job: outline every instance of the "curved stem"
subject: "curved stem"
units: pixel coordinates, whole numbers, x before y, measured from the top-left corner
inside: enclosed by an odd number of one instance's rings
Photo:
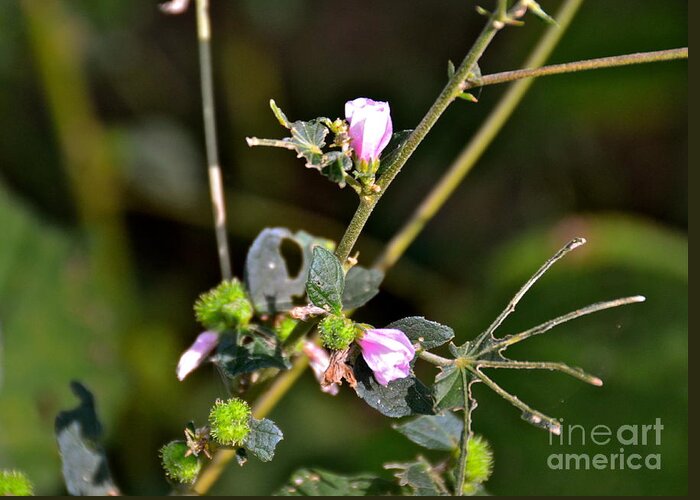
[[[503,83],[530,78],[583,71],[648,63],[684,59],[688,59],[688,47],[681,48],[638,53],[584,60],[535,68],[529,68],[498,73],[483,76],[477,81],[471,82],[467,85],[468,89]]]
[[[446,109],[463,90],[467,79],[495,35],[504,25],[505,19],[499,8],[490,18],[475,42],[438,97],[419,124],[411,134],[393,162],[380,177],[377,182],[379,192],[367,196],[361,197],[361,201],[351,221],[336,250],[336,255],[342,263],[348,258],[360,234],[377,203],[401,169]]]
[[[211,29],[209,17],[209,0],[196,0],[197,18],[197,27],[199,54],[204,126],[209,179],[218,255],[223,279],[228,280],[232,278],[232,268],[226,230],[226,214],[221,169],[219,162],[216,128],[211,52]]]
[[[392,239],[375,263],[374,267],[381,270],[387,270],[399,259],[421,231],[426,224],[437,212],[456,189],[500,131],[522,99],[534,80],[518,81],[510,88],[484,123],[447,171],[424,199],[406,223]],[[525,63],[526,68],[541,66],[549,56],[563,35],[581,4],[583,0],[568,0],[556,15],[558,26],[551,26],[537,45],[532,54]]]

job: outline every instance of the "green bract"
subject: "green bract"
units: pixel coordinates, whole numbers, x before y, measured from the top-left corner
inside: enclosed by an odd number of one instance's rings
[[[230,328],[243,327],[247,326],[253,316],[254,311],[252,305],[248,299],[242,284],[235,278],[229,281],[224,281],[215,288],[201,295],[196,302],[194,307],[196,318],[204,327],[211,330],[220,331]]]
[[[346,348],[355,340],[356,334],[356,330],[354,322],[349,319],[342,316],[329,315],[322,320],[319,325],[320,336],[324,346],[333,350],[341,350]]]
[[[16,470],[0,470],[0,496],[33,496],[33,487],[31,483],[24,473]]]
[[[209,414],[209,422],[212,437],[220,444],[230,446],[236,446],[241,444],[249,434],[251,429],[250,423],[251,415],[251,411],[248,403],[243,400],[236,398],[232,398],[225,402],[220,400],[216,401]]]
[[[468,443],[468,450],[466,467],[465,472],[465,477],[464,494],[471,494],[475,492],[480,484],[488,480],[492,472],[493,464],[493,453],[488,442],[480,436],[473,436]]]
[[[196,480],[202,465],[200,459],[192,454],[186,455],[190,450],[186,443],[182,441],[172,441],[161,448],[160,453],[162,465],[168,477],[174,481],[181,483],[190,484]]]

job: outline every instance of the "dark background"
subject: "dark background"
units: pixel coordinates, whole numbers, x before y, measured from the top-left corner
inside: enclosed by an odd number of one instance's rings
[[[156,449],[181,433],[188,419],[203,421],[212,401],[224,391],[213,368],[203,368],[180,384],[173,375],[177,358],[198,332],[191,313],[192,300],[219,280],[204,166],[194,12],[165,17],[151,0],[2,0],[0,8],[0,466],[24,469],[44,495],[63,492],[52,427],[57,411],[75,405],[67,382],[77,377],[95,392],[112,466],[125,493],[167,493]],[[517,410],[479,386],[474,428],[492,443],[497,463],[487,490],[495,494],[684,494],[687,490],[687,62],[679,61],[551,77],[538,81],[478,165],[387,277],[383,291],[357,318],[380,326],[406,315],[419,314],[454,327],[460,340],[472,338],[493,319],[521,283],[567,238],[584,235],[590,242],[547,274],[501,329],[510,334],[591,302],[634,294],[646,295],[648,302],[584,318],[512,350],[516,358],[562,360],[601,376],[606,384],[600,390],[552,373],[494,373],[498,382],[547,414],[586,426],[664,423],[662,445],[625,446],[625,453],[661,453],[661,471],[552,471],[545,465],[549,453],[620,453],[620,445],[550,446],[547,434],[520,420]],[[214,57],[220,139],[235,271],[241,271],[247,247],[262,227],[287,226],[338,240],[355,207],[354,192],[336,188],[284,150],[247,149],[244,136],[283,137],[267,103],[272,96],[292,120],[342,115],[344,101],[360,96],[390,101],[395,129],[414,128],[444,84],[447,59],[460,60],[484,23],[469,0],[409,1],[213,0]],[[407,460],[422,452],[390,428],[390,421],[367,407],[346,388],[336,399],[322,394],[308,373],[272,415],[286,434],[273,463],[233,466],[213,491],[220,494],[270,494],[299,466],[318,466],[339,472],[381,471],[382,463]],[[687,45],[687,3],[675,0],[587,0],[551,59],[551,63]],[[413,156],[371,218],[359,246],[362,262],[369,264],[494,107],[506,86],[484,88],[478,104],[456,102]],[[525,27],[503,30],[480,61],[483,74],[518,68],[546,26],[529,16]],[[560,2],[541,3],[554,14]],[[434,375],[428,367],[420,375],[427,380]]]

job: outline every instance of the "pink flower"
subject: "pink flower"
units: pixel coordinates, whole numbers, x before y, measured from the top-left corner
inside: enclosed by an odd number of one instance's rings
[[[188,7],[190,0],[169,0],[159,6],[161,11],[167,14],[180,14],[184,12]]]
[[[183,353],[179,361],[176,372],[177,378],[181,381],[190,373],[200,365],[204,360],[213,350],[217,345],[219,337],[217,333],[209,331],[205,331],[199,335],[189,349]]]
[[[365,331],[362,337],[357,341],[360,346],[363,357],[369,367],[374,373],[375,378],[381,385],[386,386],[391,381],[407,377],[411,372],[410,363],[415,355],[415,349],[408,338],[402,331],[395,329],[371,329]]]
[[[359,160],[369,163],[375,162],[389,142],[392,135],[392,124],[388,102],[374,101],[367,98],[358,98],[345,103],[345,111],[346,119],[349,123],[350,144]]]
[[[329,394],[334,395],[338,394],[339,388],[337,384],[324,385],[324,375],[330,364],[330,358],[328,352],[311,341],[306,341],[303,345],[303,353],[309,358],[310,364],[316,378],[321,385],[321,390]]]

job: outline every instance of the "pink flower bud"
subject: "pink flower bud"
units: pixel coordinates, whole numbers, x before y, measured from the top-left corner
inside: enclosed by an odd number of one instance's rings
[[[357,341],[360,346],[363,357],[369,367],[374,373],[375,378],[381,385],[386,386],[391,381],[407,377],[411,372],[410,363],[415,355],[415,349],[408,338],[402,331],[395,329],[371,329],[365,331],[362,337]]]
[[[176,372],[177,378],[181,381],[202,363],[207,356],[211,353],[218,343],[219,337],[217,333],[209,331],[205,331],[199,335],[189,349],[183,353],[179,361]]]
[[[345,111],[346,119],[349,123],[350,144],[359,160],[371,163],[377,160],[382,152],[389,142],[393,132],[389,106],[387,102],[376,101],[366,98],[358,98],[345,103]]]
[[[338,394],[339,388],[337,384],[323,385],[324,375],[330,363],[330,358],[328,352],[314,343],[306,340],[303,345],[303,353],[309,358],[310,364],[316,378],[321,385],[321,390],[329,394],[334,395]]]

